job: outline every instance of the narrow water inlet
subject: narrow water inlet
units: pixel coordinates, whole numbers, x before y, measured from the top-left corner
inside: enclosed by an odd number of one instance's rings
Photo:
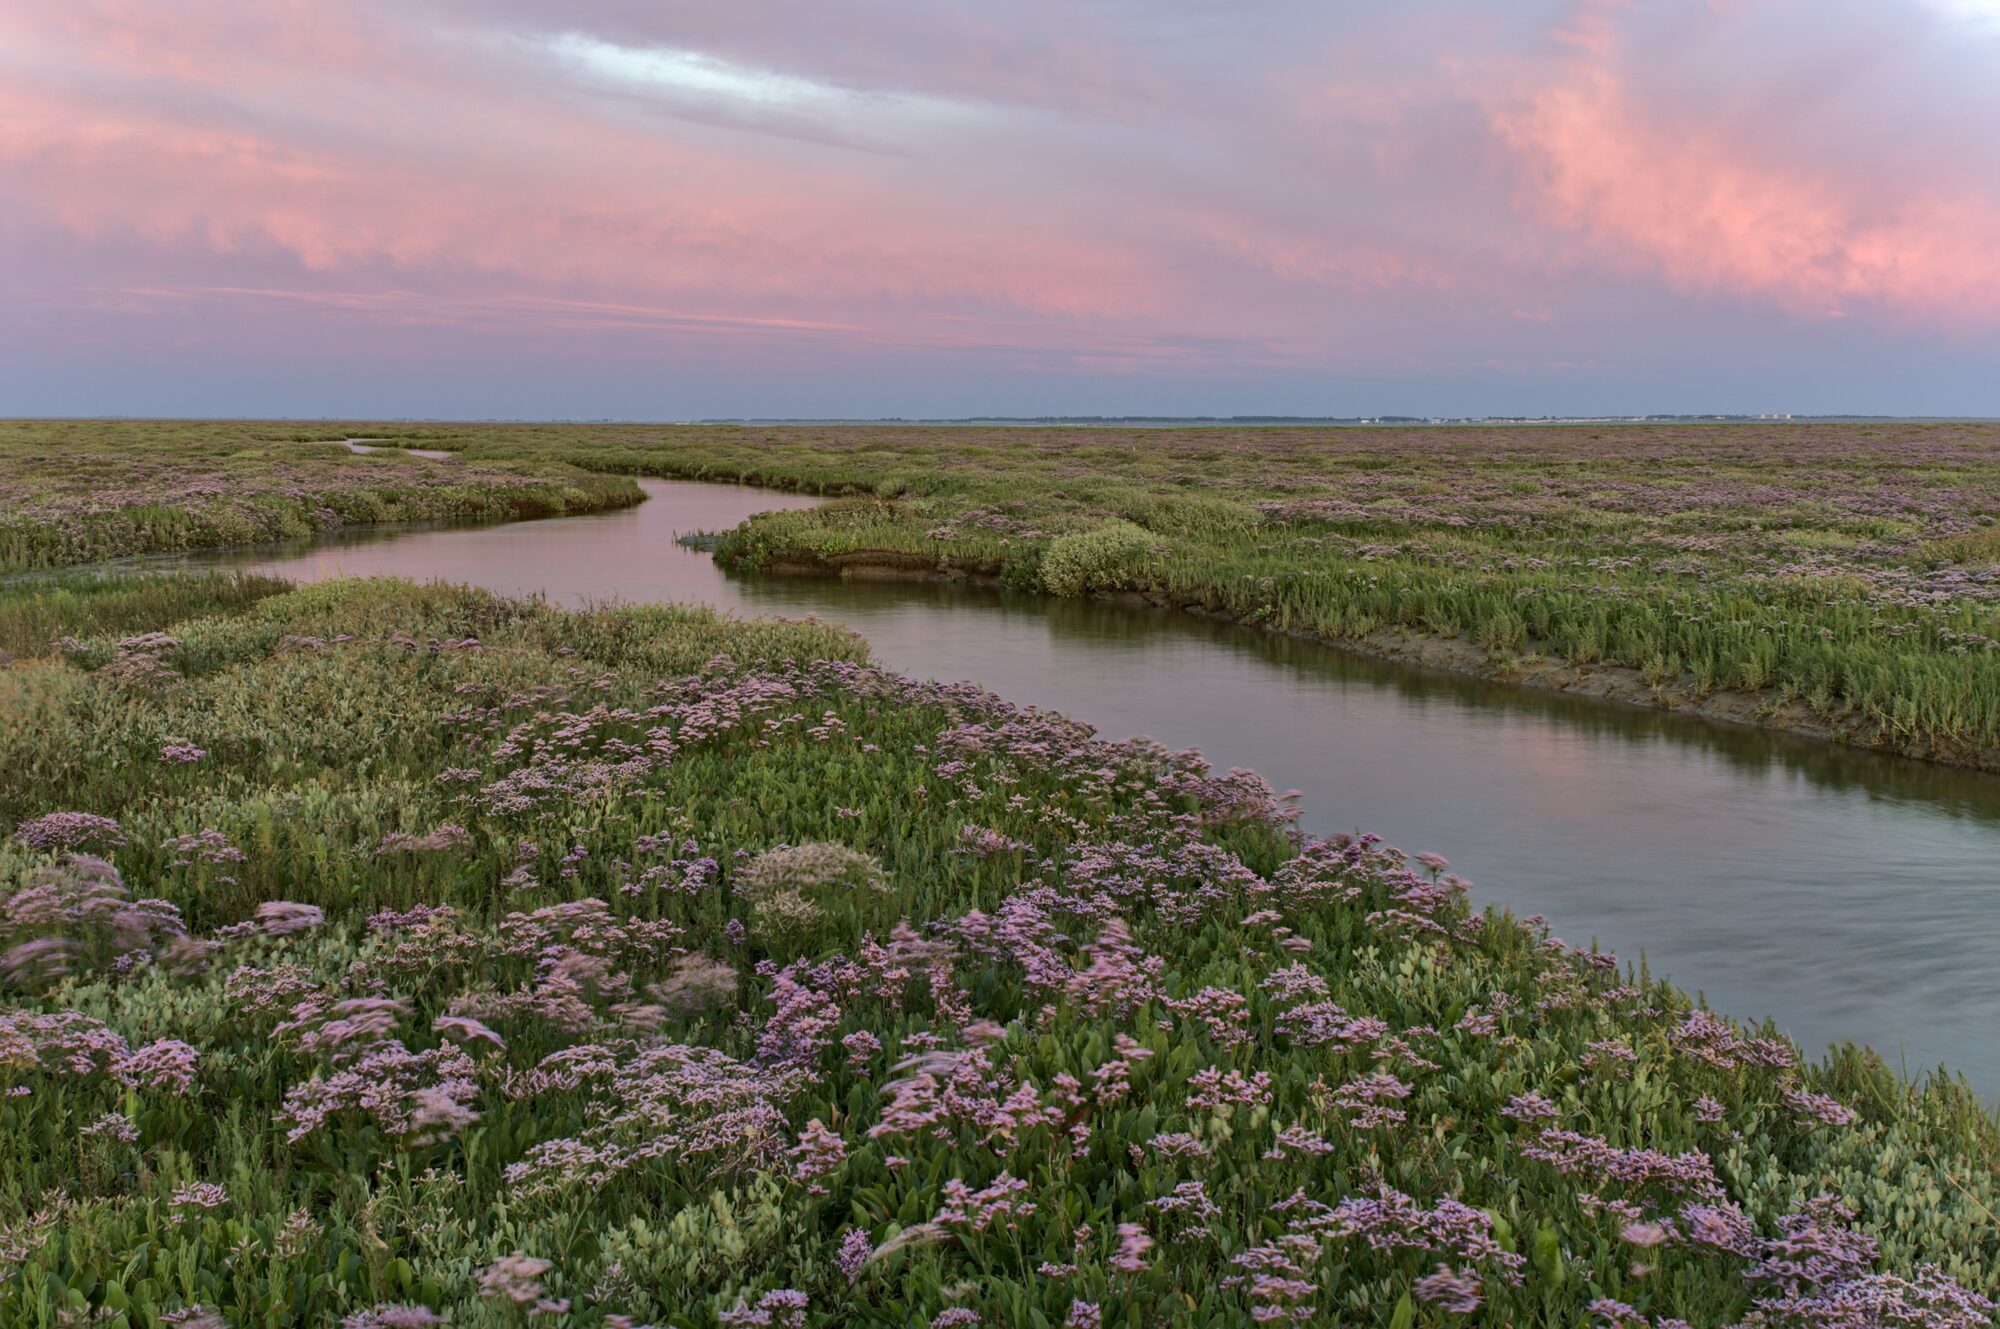
[[[341,441],[349,451],[358,454],[365,454],[381,452],[401,452],[418,457],[434,460],[445,461],[454,459],[455,454],[450,451],[389,446],[390,440],[380,439],[348,438]]]
[[[1168,611],[1022,595],[970,586],[728,574],[676,535],[729,528],[754,512],[812,505],[817,499],[740,486],[642,479],[649,501],[629,510],[494,526],[350,531],[292,549],[223,551],[141,565],[244,568],[307,581],[342,575],[392,575],[473,583],[507,594],[544,593],[561,604],[694,599],[744,613],[819,614],[862,631],[883,663],[916,676],[974,680],[1015,701],[1058,708],[1114,736],[1142,734],[1302,790],[1309,831],[1371,830],[1406,849],[1443,853],[1484,900],[1548,918],[1558,935],[1639,958],[1737,1018],[1769,1016],[1813,1053],[1838,1040],[1864,1041],[1912,1073],[1947,1063],[1992,1097],[2000,1080],[2000,816],[2000,778],[1791,737],[1422,671]]]

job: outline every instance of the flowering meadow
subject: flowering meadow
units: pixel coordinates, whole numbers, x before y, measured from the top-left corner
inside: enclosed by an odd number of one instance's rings
[[[0,573],[151,553],[301,538],[352,524],[434,520],[487,521],[570,514],[633,505],[642,497],[631,481],[585,472],[558,462],[467,463],[418,458],[391,450],[356,455],[340,445],[350,432],[337,425],[302,434],[294,424],[0,420]]]
[[[569,613],[465,589],[355,580],[295,589],[215,578],[0,588],[16,658],[0,668],[0,1324],[38,1326],[1081,1326],[1240,1325],[1971,1329],[1994,1323],[2000,1278],[2000,1135],[1962,1083],[1907,1083],[1856,1048],[1812,1064],[1772,1029],[1740,1027],[1610,954],[1565,943],[1540,921],[1471,912],[1447,861],[1361,837],[1309,842],[1263,780],[958,686],[887,674],[844,629],[666,606]]]

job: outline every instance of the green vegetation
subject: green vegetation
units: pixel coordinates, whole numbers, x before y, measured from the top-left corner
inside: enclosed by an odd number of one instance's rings
[[[32,656],[47,653],[53,643],[65,635],[124,637],[189,618],[237,612],[260,600],[290,589],[289,584],[276,578],[216,573],[175,577],[146,576],[113,578],[68,572],[40,578],[31,586],[0,594],[0,650],[11,656]]]
[[[0,587],[0,621],[15,640],[69,638],[0,672],[0,1324],[509,1325],[1250,1325],[1464,1326],[1984,1326],[2000,1282],[2000,1136],[1960,1081],[1906,1084],[1858,1049],[1806,1066],[1783,1039],[1720,1022],[1669,987],[1498,914],[1472,915],[1445,863],[1362,839],[1300,845],[1267,785],[978,693],[885,675],[844,630],[662,606],[572,614],[452,588],[340,581],[292,591],[221,579]],[[1169,540],[1234,538],[1208,496],[1124,515]],[[1082,586],[1126,570],[1117,535],[1071,544]],[[822,518],[830,549],[863,518],[899,531],[913,499]],[[1092,503],[1066,515],[1067,534],[1109,522]]]
[[[342,522],[432,517],[484,519],[590,509],[637,499],[622,474],[724,479],[839,496],[818,510],[761,516],[719,543],[719,556],[743,564],[838,569],[863,563],[991,578],[1057,594],[1122,593],[1450,667],[1750,718],[1942,761],[2000,769],[2000,428],[1982,425],[1764,425],[1343,429],[1050,429],[885,427],[338,425],[301,433],[294,424],[16,424],[0,434],[0,569],[301,533]],[[454,452],[456,462],[345,454],[327,440],[353,435]]]
[[[722,544],[720,555],[746,563],[840,567],[871,561],[988,577],[1060,594],[1132,589],[1167,604],[1498,676],[1576,683],[1576,671],[1634,670],[1621,695],[1682,707],[1741,692],[1764,720],[1943,761],[2000,769],[2000,427],[1981,425],[1800,425],[1420,429],[536,428],[464,431],[447,442],[468,457],[559,457],[589,469],[742,481],[849,497],[814,511],[765,515]],[[1408,640],[1455,642],[1455,653],[1423,655]]]
[[[155,553],[303,538],[345,525],[416,521],[494,521],[563,515],[631,505],[642,498],[635,484],[548,460],[472,464],[416,458],[393,450],[353,454],[340,441],[353,436],[350,427],[334,425],[310,432],[286,424],[153,422],[15,422],[0,422],[0,573]],[[369,428],[371,438],[394,432]]]

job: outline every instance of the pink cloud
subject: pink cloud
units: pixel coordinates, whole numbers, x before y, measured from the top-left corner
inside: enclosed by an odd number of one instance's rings
[[[162,117],[132,116],[17,86],[0,91],[0,171],[51,220],[79,235],[238,255],[270,248],[291,254],[306,271],[332,273],[382,262],[448,287],[472,278],[509,280],[528,290],[642,291],[658,297],[718,299],[758,307],[867,301],[884,311],[970,304],[1063,316],[1140,313],[1154,304],[1155,279],[1140,258],[1107,245],[1023,223],[1024,204],[1000,213],[923,196],[899,161],[874,176],[790,167],[787,182],[710,147],[665,139],[617,122],[593,123],[573,107],[539,107],[530,117],[495,105],[478,107],[481,129],[509,143],[504,162],[489,158],[490,144],[464,152],[455,168],[438,169],[454,150],[450,132],[404,144],[319,144]]]
[[[1652,268],[1683,289],[1774,298],[1801,310],[1820,311],[1847,300],[1874,301],[1912,315],[2000,321],[2000,204],[1977,177],[1932,179],[1906,186],[1880,163],[1860,159],[1836,170],[1746,141],[1738,126],[1705,117],[1700,101],[1683,97],[1663,107],[1641,99],[1628,68],[1646,57],[1627,54],[1617,21],[1623,6],[1590,4],[1558,35],[1575,53],[1520,106],[1496,114],[1498,132],[1529,162],[1531,201],[1554,222],[1586,233],[1613,262]]]

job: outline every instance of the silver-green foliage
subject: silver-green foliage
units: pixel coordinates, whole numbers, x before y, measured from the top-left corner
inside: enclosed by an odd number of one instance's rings
[[[1154,537],[1142,528],[1120,519],[1084,530],[1060,535],[1051,540],[1041,560],[1041,577],[1044,588],[1051,594],[1068,597],[1125,589],[1139,583]]]

